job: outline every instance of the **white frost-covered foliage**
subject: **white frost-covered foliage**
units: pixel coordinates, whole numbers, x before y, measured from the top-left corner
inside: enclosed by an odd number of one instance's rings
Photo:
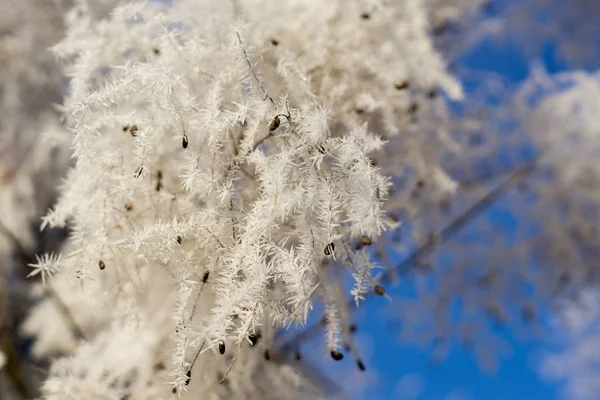
[[[555,329],[555,344],[560,350],[546,354],[541,365],[541,374],[547,378],[564,381],[563,394],[565,399],[576,400],[590,400],[597,399],[600,388],[600,382],[597,377],[600,372],[600,339],[599,335],[600,319],[600,292],[598,287],[594,286],[581,292],[573,299],[561,301],[559,314],[552,325]]]
[[[598,280],[598,270],[600,207],[600,172],[598,161],[600,154],[600,126],[597,116],[600,109],[600,72],[590,73],[579,71],[566,72],[555,76],[550,76],[538,68],[519,93],[516,108],[521,111],[524,124],[540,154],[536,173],[527,182],[536,199],[524,210],[542,231],[530,241],[536,260],[552,268],[544,274],[550,284],[539,285],[553,291],[558,283],[568,287],[573,283],[575,288]]]
[[[452,232],[452,240],[436,247],[439,253],[419,255],[410,268],[414,274],[409,286],[418,295],[395,299],[388,316],[402,323],[401,337],[405,340],[426,345],[437,341],[435,356],[442,358],[453,343],[459,342],[474,352],[482,365],[493,368],[497,359],[510,348],[500,335],[494,335],[495,326],[502,325],[521,338],[529,338],[544,328],[539,317],[553,300],[565,296],[576,296],[585,286],[598,283],[600,246],[600,127],[597,116],[600,111],[600,76],[598,72],[570,71],[553,75],[536,66],[526,81],[508,97],[504,92],[501,105],[494,109],[487,129],[475,125],[471,131],[465,118],[462,144],[463,153],[448,163],[456,171],[453,175],[465,180],[441,217],[431,212],[427,229],[434,233],[460,219],[463,211],[488,194],[509,176],[509,183],[483,208],[486,212],[468,218],[468,230]],[[406,254],[412,249],[401,242],[393,247],[399,254]],[[489,88],[496,89],[496,82],[488,80]]]
[[[456,18],[473,7],[460,0],[442,8],[421,0],[397,2],[377,1],[186,1],[165,6],[151,3],[131,3],[115,8],[108,19],[95,19],[85,2],[78,2],[67,16],[68,35],[53,48],[71,81],[62,108],[76,161],[62,186],[58,203],[43,219],[42,228],[68,225],[74,231],[61,256],[42,257],[32,270],[48,279],[54,295],[36,308],[24,329],[39,336],[34,350],[38,355],[69,354],[53,363],[43,391],[47,399],[166,398],[172,393],[220,398],[315,398],[308,381],[294,368],[265,362],[275,329],[304,323],[315,299],[326,304],[328,351],[335,358],[350,323],[338,271],[343,266],[356,278],[352,293],[358,301],[373,288],[371,255],[350,243],[374,240],[395,223],[385,215],[384,206],[391,182],[384,175],[412,170],[412,182],[430,176],[432,194],[452,192],[457,187],[438,165],[448,143],[444,100],[429,93],[438,89],[459,100],[463,93],[430,38],[433,20]],[[57,335],[47,328],[48,315],[61,315],[70,330]],[[391,206],[414,205],[417,201],[401,194]],[[218,383],[232,368],[224,385]],[[395,138],[396,147],[385,152]],[[372,161],[382,159],[381,169]]]

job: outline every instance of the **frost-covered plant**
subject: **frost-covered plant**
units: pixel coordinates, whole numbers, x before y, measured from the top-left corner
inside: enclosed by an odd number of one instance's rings
[[[378,239],[387,228],[398,226],[383,210],[392,182],[383,174],[409,170],[412,182],[431,177],[432,194],[452,192],[456,186],[440,166],[440,159],[451,144],[444,128],[448,115],[443,100],[436,97],[436,89],[457,100],[463,95],[459,84],[449,73],[430,36],[434,20],[457,18],[472,7],[464,2],[442,8],[419,0],[402,2],[290,1],[284,4],[268,1],[187,1],[170,4],[132,3],[115,8],[108,19],[94,19],[86,3],[79,1],[67,16],[68,36],[53,48],[70,79],[68,94],[61,107],[73,146],[75,162],[63,185],[58,203],[43,219],[42,228],[68,226],[74,231],[62,255],[46,255],[30,266],[52,289],[54,304],[40,302],[25,329],[39,334],[34,352],[46,356],[59,349],[69,355],[52,363],[44,389],[45,398],[166,398],[170,393],[262,399],[266,390],[274,398],[315,396],[296,368],[270,366],[266,359],[282,362],[281,355],[269,353],[276,328],[304,324],[315,300],[325,303],[327,327],[327,352],[335,359],[342,359],[341,342],[351,331],[340,272],[345,269],[354,276],[353,296],[357,303],[375,287],[372,256],[363,245]],[[45,328],[49,312],[65,322],[59,336]],[[257,374],[276,373],[278,385],[266,385]],[[408,208],[417,201],[401,196],[391,197]],[[384,153],[395,139],[394,153]]]
[[[454,211],[464,204],[472,204],[483,192],[489,214],[480,213],[478,217],[469,216],[469,229],[443,247],[437,246],[445,262],[434,265],[441,257],[426,257],[414,263],[425,266],[413,281],[419,294],[415,298],[397,299],[389,315],[403,323],[402,337],[428,344],[437,339],[441,355],[447,349],[446,344],[456,338],[475,352],[483,365],[493,367],[496,356],[507,348],[501,337],[494,337],[494,326],[506,325],[517,334],[528,337],[531,332],[540,333],[544,327],[540,319],[548,305],[565,296],[576,296],[589,286],[598,287],[598,255],[600,251],[600,171],[597,160],[600,153],[599,128],[597,114],[600,109],[600,82],[598,72],[569,71],[552,76],[537,66],[525,82],[496,109],[484,137],[480,126],[466,132],[474,139],[470,146],[466,140],[462,149],[468,156],[448,163],[454,167],[481,166],[472,172],[457,167],[453,176],[482,174],[485,178],[471,189],[464,185],[453,199]],[[490,191],[490,187],[503,189],[496,192]],[[496,166],[490,159],[500,159]]]
[[[563,390],[564,399],[585,400],[595,399],[600,388],[598,381],[599,365],[598,350],[600,343],[598,336],[600,295],[597,286],[584,289],[573,298],[561,300],[558,317],[553,320],[553,341],[556,346],[556,350],[545,355],[540,366],[541,372],[544,377],[554,380],[559,380],[564,383]]]

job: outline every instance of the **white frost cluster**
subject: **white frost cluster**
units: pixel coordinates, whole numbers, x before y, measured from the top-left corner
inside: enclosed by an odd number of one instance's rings
[[[546,354],[540,367],[542,375],[550,379],[564,381],[563,392],[564,398],[572,400],[591,400],[597,398],[600,387],[597,377],[600,372],[600,339],[598,335],[600,324],[600,292],[598,287],[590,287],[578,294],[576,298],[563,301],[560,306],[559,316],[554,322],[553,326],[555,330],[553,338],[560,350]]]
[[[35,308],[24,329],[39,336],[34,351],[39,355],[64,354],[52,364],[43,392],[47,399],[139,399],[203,395],[216,398],[312,398],[316,395],[299,368],[279,365],[282,355],[269,354],[276,328],[304,324],[315,300],[321,300],[326,307],[328,352],[337,353],[350,325],[340,272],[347,269],[356,281],[351,293],[357,302],[374,289],[370,271],[375,267],[367,251],[355,243],[375,241],[387,229],[398,225],[384,211],[392,181],[383,174],[399,174],[410,168],[413,181],[431,177],[430,191],[453,194],[457,186],[439,165],[444,149],[432,143],[449,144],[445,103],[437,91],[456,101],[463,97],[459,82],[447,72],[445,62],[430,36],[435,23],[473,11],[461,0],[454,8],[424,1],[286,1],[211,1],[181,0],[168,5],[136,1],[116,7],[107,18],[99,17],[110,2],[96,9],[79,0],[66,15],[66,37],[52,48],[70,81],[61,109],[67,129],[41,139],[72,142],[74,163],[61,187],[59,201],[43,219],[42,228],[70,226],[72,235],[61,255],[41,256],[31,272],[45,278],[47,298]],[[69,330],[49,330],[48,314],[62,318]],[[276,374],[278,385],[269,385],[260,374]],[[401,196],[392,205],[415,203]]]

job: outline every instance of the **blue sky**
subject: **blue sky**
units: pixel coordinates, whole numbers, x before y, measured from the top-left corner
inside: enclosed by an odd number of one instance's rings
[[[384,299],[376,298],[368,301],[362,308],[357,338],[360,348],[366,353],[367,377],[362,379],[350,356],[338,363],[328,359],[315,360],[321,369],[332,376],[334,380],[356,399],[469,400],[520,400],[541,399],[546,400],[561,399],[559,382],[550,382],[541,378],[538,372],[540,359],[549,348],[548,342],[538,338],[520,336],[516,337],[513,330],[496,328],[494,333],[505,340],[511,349],[511,353],[500,358],[498,368],[493,372],[482,371],[473,354],[456,343],[451,343],[451,350],[442,363],[431,362],[432,349],[401,343],[397,337],[397,327],[390,327],[386,320]],[[531,61],[514,44],[485,41],[460,59],[460,64],[472,70],[494,71],[516,85],[528,76]],[[540,51],[541,60],[549,73],[561,72],[568,67],[554,56],[554,47],[550,44]],[[516,222],[498,208],[488,210],[487,218],[492,218],[509,236]],[[391,295],[405,296],[412,290],[409,286],[387,289]],[[320,344],[306,344],[302,351],[310,351],[311,346]],[[474,85],[466,85],[467,92],[476,89]],[[359,390],[364,383],[369,388],[366,392]],[[415,396],[410,396],[411,390]]]

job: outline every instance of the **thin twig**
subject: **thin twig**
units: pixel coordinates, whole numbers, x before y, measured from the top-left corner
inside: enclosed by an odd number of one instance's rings
[[[249,57],[245,48],[239,32],[236,32],[236,34],[243,52],[244,56],[252,75],[256,81],[260,89],[263,93],[265,97],[265,99],[269,99],[272,104],[276,105],[275,101],[273,99],[267,92],[262,83],[258,77],[250,61]]]

